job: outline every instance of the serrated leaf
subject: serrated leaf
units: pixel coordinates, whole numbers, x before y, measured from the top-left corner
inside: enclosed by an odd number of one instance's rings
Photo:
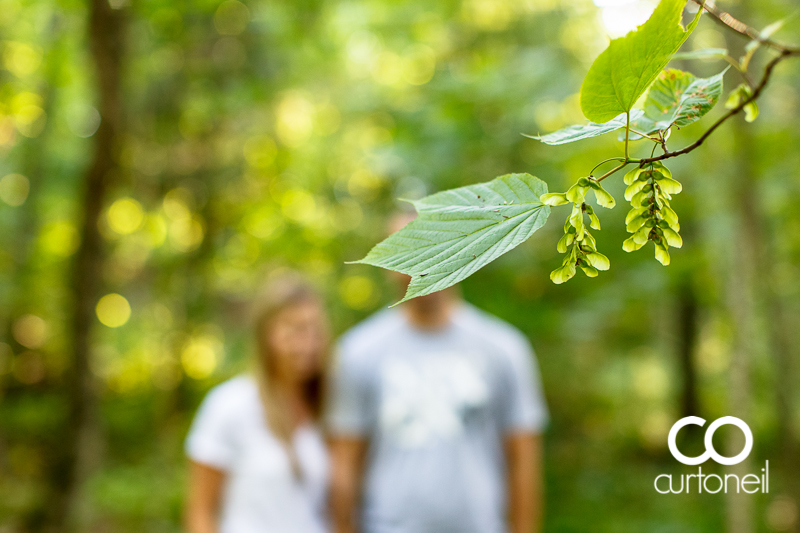
[[[594,61],[582,85],[580,97],[581,109],[588,120],[598,123],[602,123],[631,110],[638,99],[648,88],[696,26],[703,10],[699,11],[684,31],[681,21],[685,0],[661,0],[652,15],[645,23],[623,37],[611,41],[607,49]]]
[[[559,145],[578,141],[594,137],[615,131],[626,126],[626,115],[623,113],[609,121],[600,124],[592,122],[585,125],[574,125],[543,136],[522,135],[537,140],[549,145]],[[645,113],[640,110],[635,110],[631,112],[631,120],[635,120],[641,118]]]
[[[645,112],[648,118],[654,121],[656,126],[663,130],[674,124],[681,128],[698,120],[715,106],[721,96],[723,88],[723,77],[727,69],[711,78],[695,78],[693,74],[673,69],[666,70],[661,73],[648,92],[645,104]]]
[[[540,201],[540,197],[548,191],[544,182],[528,174],[509,174],[488,182],[441,192],[413,202],[419,216],[403,228],[375,246],[366,257],[356,263],[368,264],[407,274],[412,277],[403,301],[447,288],[464,279],[482,267],[525,241],[544,224],[551,209]]]

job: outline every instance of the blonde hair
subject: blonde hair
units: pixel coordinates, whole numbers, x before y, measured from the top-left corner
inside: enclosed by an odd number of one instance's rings
[[[295,305],[306,303],[322,304],[322,299],[313,286],[296,273],[286,273],[267,283],[254,300],[253,305],[252,316],[257,352],[255,359],[255,377],[268,426],[273,433],[286,448],[295,477],[300,479],[302,475],[296,452],[292,443],[294,425],[289,413],[289,409],[275,392],[274,382],[275,378],[274,360],[272,356],[266,331],[281,312]],[[323,360],[318,372],[305,382],[303,388],[303,397],[314,418],[318,419],[321,414],[325,380]],[[327,347],[321,355],[326,357]]]

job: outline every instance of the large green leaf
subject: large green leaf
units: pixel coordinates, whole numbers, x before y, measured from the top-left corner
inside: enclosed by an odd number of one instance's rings
[[[682,128],[698,120],[715,106],[721,96],[723,88],[723,79],[726,70],[710,78],[696,78],[693,74],[674,69],[665,70],[651,87],[648,93],[645,103],[645,112],[647,117],[655,122],[659,129],[665,129],[674,124]]]
[[[582,110],[588,120],[598,123],[609,121],[621,113],[628,112],[659,74],[696,26],[703,9],[700,9],[685,31],[681,24],[681,17],[686,0],[662,0],[645,23],[623,37],[611,41],[608,47],[593,63],[582,85],[580,101]]]
[[[544,182],[528,174],[509,174],[488,182],[441,192],[413,202],[419,216],[403,228],[375,246],[364,259],[357,261],[410,275],[412,279],[403,301],[447,288],[464,279],[485,265],[524,242],[545,223],[550,211],[539,199],[548,190]]]
[[[564,144],[602,135],[617,130],[626,126],[626,114],[624,113],[616,117],[611,121],[600,124],[591,122],[585,125],[574,125],[543,136],[536,136],[524,135],[540,141],[546,144],[553,145]],[[642,110],[632,110],[631,115],[631,120],[635,120],[643,116]]]
[[[638,132],[648,134],[668,129],[673,125],[684,127],[698,120],[714,107],[722,94],[724,77],[726,70],[710,78],[696,78],[693,74],[675,69],[669,69],[662,72],[650,88],[644,106],[645,116],[631,119],[631,128]],[[639,136],[633,134],[630,138],[635,139]]]

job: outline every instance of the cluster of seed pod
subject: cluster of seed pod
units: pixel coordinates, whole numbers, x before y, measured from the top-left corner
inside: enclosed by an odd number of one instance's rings
[[[640,249],[650,240],[655,244],[655,258],[665,266],[670,263],[669,247],[681,248],[682,240],[679,234],[680,227],[677,215],[670,205],[671,196],[682,191],[682,185],[673,178],[671,173],[661,162],[654,162],[644,167],[637,168],[625,174],[624,181],[628,186],[625,192],[625,198],[632,206],[626,217],[626,230],[633,235],[623,242],[623,249],[628,252]]]
[[[596,277],[600,270],[608,270],[610,266],[608,258],[597,251],[596,241],[586,227],[584,215],[589,216],[589,227],[596,230],[600,230],[600,222],[592,207],[585,203],[585,197],[590,190],[594,192],[598,204],[604,207],[611,208],[615,206],[615,200],[593,177],[579,179],[566,193],[551,193],[542,195],[541,200],[546,205],[555,206],[573,203],[573,209],[564,226],[564,234],[557,244],[557,248],[560,253],[566,254],[561,266],[551,272],[550,277],[554,283],[560,284],[572,278],[579,268],[589,277]]]

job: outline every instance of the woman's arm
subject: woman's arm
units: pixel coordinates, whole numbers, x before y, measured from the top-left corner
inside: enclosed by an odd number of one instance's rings
[[[189,461],[189,480],[188,493],[185,512],[185,525],[187,533],[218,533],[218,513],[220,505],[223,484],[226,476],[225,472],[203,464]]]

